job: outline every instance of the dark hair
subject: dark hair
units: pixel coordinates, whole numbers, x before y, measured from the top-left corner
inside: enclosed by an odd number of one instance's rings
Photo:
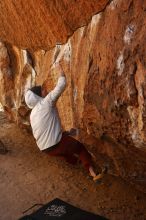
[[[35,86],[30,89],[30,90],[37,95],[41,97],[42,97],[42,95],[41,86]]]

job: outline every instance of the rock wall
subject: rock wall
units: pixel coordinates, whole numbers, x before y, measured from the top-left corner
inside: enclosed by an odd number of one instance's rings
[[[58,30],[58,34],[64,34],[63,38],[59,37],[59,41],[63,43],[68,39],[66,43],[61,45],[57,45],[48,51],[47,48],[56,43],[58,39],[54,34],[54,39],[52,44],[48,43],[48,47],[44,41],[40,47],[46,50],[40,49],[38,34],[34,32],[36,39],[29,42],[24,32],[24,40],[20,41],[16,38],[17,44],[29,48],[24,50],[7,43],[0,43],[0,78],[1,82],[0,95],[1,102],[10,118],[18,123],[18,124],[28,126],[29,111],[25,105],[24,100],[24,94],[27,89],[36,84],[40,84],[51,89],[55,84],[57,80],[57,75],[54,69],[50,71],[50,65],[56,61],[61,61],[67,77],[68,85],[66,90],[58,102],[58,106],[60,115],[64,129],[68,129],[71,127],[78,127],[78,138],[88,145],[90,150],[94,152],[99,160],[98,155],[102,154],[103,159],[102,162],[107,161],[112,164],[112,172],[132,180],[136,178],[145,186],[146,172],[145,174],[146,163],[145,159],[146,135],[145,131],[146,127],[146,103],[145,99],[146,95],[146,49],[145,45],[146,25],[146,0],[114,0],[106,5],[107,1],[104,1],[99,13],[95,14],[89,21],[89,17],[96,11],[98,7],[92,5],[92,14],[90,10],[86,19],[83,12],[83,17],[78,15],[73,21],[67,20],[69,24],[75,23],[75,30],[69,38],[64,29],[57,26]],[[6,41],[15,42],[7,36],[3,35]],[[83,25],[82,19],[89,23]],[[98,137],[102,137],[102,141],[97,141]],[[83,1],[75,1],[77,5]],[[119,143],[114,146],[113,141]],[[131,158],[135,159],[131,165]],[[38,46],[38,50],[32,50]],[[33,19],[31,25],[34,26]]]
[[[20,0],[16,2],[15,0],[5,0],[0,2],[0,37],[2,40],[26,49],[27,48],[35,50],[39,48],[40,49],[47,49],[52,47],[58,42],[66,43],[67,39],[78,27],[86,25],[90,20],[93,15],[102,10],[103,10],[109,1],[110,0],[98,0],[100,1],[92,0],[93,1],[83,0],[35,0]]]

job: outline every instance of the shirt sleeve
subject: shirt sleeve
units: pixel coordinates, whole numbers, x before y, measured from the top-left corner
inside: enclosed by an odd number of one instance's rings
[[[48,93],[49,94],[45,97],[45,101],[46,100],[52,103],[52,104],[56,102],[61,95],[65,89],[66,85],[66,77],[64,76],[60,76],[58,80],[57,84],[53,90]]]

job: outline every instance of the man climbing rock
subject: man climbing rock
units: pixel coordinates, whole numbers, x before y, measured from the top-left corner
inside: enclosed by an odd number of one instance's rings
[[[63,159],[67,162],[73,165],[80,161],[91,177],[92,175],[94,182],[102,178],[103,172],[97,175],[94,171],[92,164],[92,158],[91,156],[82,143],[81,143],[69,135],[75,131],[72,129],[68,132],[62,132],[60,120],[58,112],[56,105],[58,99],[61,95],[65,89],[66,85],[66,78],[63,70],[61,64],[56,64],[55,67],[57,71],[59,76],[57,84],[53,90],[49,92],[41,86],[37,86],[33,87],[26,92],[25,97],[25,101],[28,107],[32,110],[30,116],[30,121],[34,137],[35,137],[38,146],[41,151],[46,153],[51,156],[59,157]]]

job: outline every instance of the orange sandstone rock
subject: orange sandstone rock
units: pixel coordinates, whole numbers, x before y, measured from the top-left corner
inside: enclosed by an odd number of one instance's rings
[[[90,1],[86,0],[60,0],[28,0],[21,0],[17,1],[13,0],[4,0],[0,2],[0,39],[22,48],[37,49],[48,49],[54,46],[58,42],[65,43],[68,38],[78,27],[86,25],[89,21],[93,15],[104,9],[107,4],[110,0],[94,0]]]

